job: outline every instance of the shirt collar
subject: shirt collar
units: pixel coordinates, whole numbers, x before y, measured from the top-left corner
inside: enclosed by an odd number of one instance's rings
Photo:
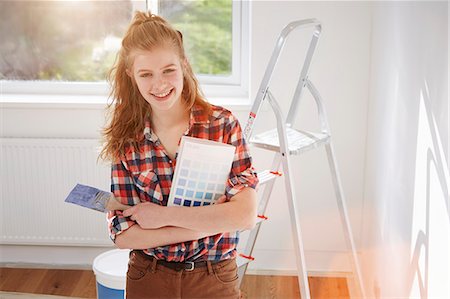
[[[190,131],[193,125],[198,124],[208,124],[210,121],[207,115],[204,114],[203,111],[202,107],[199,105],[194,105],[191,109],[190,114],[190,118],[189,127],[188,131]],[[149,119],[146,119],[145,123],[144,132],[144,137],[148,140],[153,142],[157,142],[158,138],[151,128],[151,123]]]

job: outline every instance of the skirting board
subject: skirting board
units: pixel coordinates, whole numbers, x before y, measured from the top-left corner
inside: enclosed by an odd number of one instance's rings
[[[0,291],[0,298],[5,299],[82,299],[84,298],[76,297],[58,296],[54,295],[34,294],[26,293],[12,292],[8,292]]]
[[[46,246],[24,245],[0,245],[0,263],[2,266],[13,267],[45,268],[72,269],[92,269],[92,265],[95,257],[104,252],[114,249],[116,248],[112,246],[108,247],[81,247],[73,246],[69,247],[59,246]]]

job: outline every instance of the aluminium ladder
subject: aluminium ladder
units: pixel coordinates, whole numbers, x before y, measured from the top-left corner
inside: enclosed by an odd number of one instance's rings
[[[251,256],[262,221],[266,219],[265,212],[275,182],[274,178],[280,175],[278,171],[281,164],[283,169],[295,249],[299,288],[302,299],[309,299],[310,295],[299,216],[297,215],[298,207],[290,163],[291,156],[295,156],[323,145],[325,146],[341,220],[344,230],[344,235],[347,248],[351,251],[350,258],[353,273],[363,298],[365,298],[365,293],[361,273],[346,206],[333,148],[330,131],[325,112],[320,95],[308,77],[308,73],[313,54],[317,45],[321,30],[321,23],[315,18],[290,22],[282,31],[277,41],[251,110],[247,124],[244,130],[244,135],[251,145],[275,152],[271,170],[258,173],[260,184],[265,186],[258,208],[258,220],[254,229],[250,233],[244,252],[238,256],[237,261],[239,268],[239,283],[241,283],[249,262],[255,258]],[[287,117],[284,118],[278,103],[269,89],[270,81],[282,49],[290,33],[294,30],[314,26],[314,30]],[[293,127],[303,90],[305,87],[309,90],[314,99],[317,106],[321,132],[317,133],[303,131],[294,129]],[[259,110],[265,99],[269,102],[276,118],[277,128],[257,135],[251,139],[253,125]]]

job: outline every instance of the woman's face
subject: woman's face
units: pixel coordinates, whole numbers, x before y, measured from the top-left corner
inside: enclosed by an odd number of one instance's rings
[[[151,51],[147,51],[137,50],[132,52],[134,59],[132,70],[126,72],[134,78],[140,92],[144,98],[151,106],[152,110],[170,110],[173,106],[181,104],[181,95],[183,88],[183,69],[178,55],[173,49],[165,47],[157,48]]]

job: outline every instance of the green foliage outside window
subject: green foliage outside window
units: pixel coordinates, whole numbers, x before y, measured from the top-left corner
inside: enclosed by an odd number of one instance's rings
[[[0,10],[0,79],[15,80],[99,81],[104,80],[107,72],[114,62],[121,38],[133,15],[133,6],[130,0],[119,1],[0,1]],[[197,74],[222,75],[231,74],[231,55],[232,43],[231,20],[232,0],[209,0],[186,1],[177,0],[175,1],[160,1],[160,14],[168,19],[182,33],[190,61]]]

